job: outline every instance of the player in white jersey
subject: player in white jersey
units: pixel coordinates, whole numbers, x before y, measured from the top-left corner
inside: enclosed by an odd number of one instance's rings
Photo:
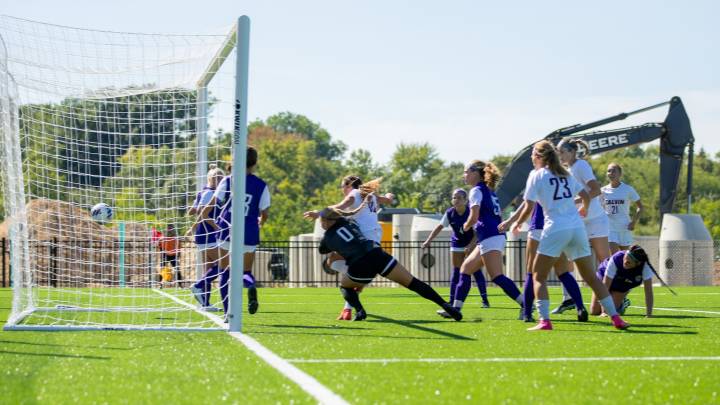
[[[603,206],[609,220],[609,242],[611,251],[613,254],[621,250],[627,250],[633,241],[632,231],[640,217],[643,207],[640,197],[633,187],[621,181],[623,173],[620,165],[616,163],[609,163],[607,170],[607,177],[611,182],[601,189],[603,196]],[[635,204],[636,208],[632,218],[629,213],[631,204]]]
[[[561,162],[565,165],[577,182],[581,184],[589,195],[591,200],[586,215],[583,219],[587,234],[598,264],[610,256],[610,251],[608,239],[609,233],[609,225],[607,216],[604,211],[600,202],[601,195],[600,184],[597,180],[589,163],[581,157],[590,150],[589,146],[582,140],[575,138],[564,138],[558,146],[558,151]],[[561,313],[566,310],[576,308],[567,290],[563,289],[563,302],[552,313]],[[581,202],[576,198],[576,205]]]
[[[544,212],[544,225],[533,267],[534,286],[540,321],[538,325],[528,330],[551,330],[547,275],[563,252],[569,260],[574,261],[582,277],[598,297],[600,302],[611,317],[614,326],[620,330],[629,327],[618,314],[606,287],[595,275],[595,267],[592,261],[587,235],[581,216],[586,216],[590,203],[590,197],[581,184],[576,181],[560,163],[557,152],[550,141],[540,141],[533,148],[533,159],[541,160],[542,166],[528,177],[524,197],[525,203],[531,210],[537,202],[542,205]],[[583,204],[578,211],[573,200],[577,195]],[[524,222],[527,217],[517,219]]]
[[[377,212],[379,208],[379,204],[391,204],[395,196],[391,193],[387,193],[381,197],[375,194],[379,189],[381,179],[375,179],[363,184],[359,176],[350,175],[343,178],[341,182],[341,187],[344,197],[341,202],[329,207],[340,210],[355,210],[361,206],[366,197],[370,198],[360,210],[350,218],[357,224],[364,237],[380,246],[381,241],[382,229],[377,218]],[[340,320],[352,320],[352,306],[346,301],[343,309],[337,319]],[[304,218],[317,219],[319,216],[319,211],[308,211],[303,214]],[[343,260],[337,260],[333,262],[333,268],[341,268],[345,265]]]

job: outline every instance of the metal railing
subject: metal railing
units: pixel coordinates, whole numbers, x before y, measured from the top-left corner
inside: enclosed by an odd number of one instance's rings
[[[55,239],[30,241],[30,264],[33,268],[33,285],[56,287],[85,287],[108,286],[144,287],[155,286],[161,281],[162,254],[156,245],[147,240],[137,241],[125,241],[123,246],[124,256],[120,261],[120,241],[64,241]],[[339,275],[326,273],[322,264],[324,258],[318,251],[319,241],[263,241],[256,251],[253,273],[258,283],[263,286],[315,287],[339,285]],[[397,258],[414,276],[435,286],[448,286],[452,263],[447,241],[437,241],[427,248],[422,248],[422,243],[417,241],[396,241],[383,244],[383,248]],[[188,287],[202,271],[197,259],[197,250],[192,242],[181,241],[178,259],[178,269],[182,279],[175,279],[172,283],[181,287]],[[507,241],[504,258],[505,274],[517,283],[522,283],[525,276],[525,241]],[[0,237],[0,287],[12,286],[12,271],[10,257],[10,240]],[[720,284],[720,241],[714,241],[714,285]],[[392,282],[379,277],[372,284],[379,286],[392,286]]]

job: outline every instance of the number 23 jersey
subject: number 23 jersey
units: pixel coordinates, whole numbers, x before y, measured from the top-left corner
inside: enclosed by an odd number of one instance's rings
[[[524,199],[541,204],[544,212],[544,223],[543,234],[549,234],[556,231],[584,226],[583,222],[574,203],[574,197],[584,188],[570,175],[566,177],[554,175],[548,168],[541,168],[531,173],[526,184]]]

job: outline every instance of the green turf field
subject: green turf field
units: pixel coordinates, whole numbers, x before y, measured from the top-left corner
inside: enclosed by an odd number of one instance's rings
[[[578,324],[571,314],[554,317],[554,332],[526,332],[527,324],[517,320],[517,307],[496,288],[489,288],[492,309],[481,309],[478,296],[471,296],[466,304],[464,321],[459,323],[435,316],[436,307],[402,288],[369,288],[361,296],[370,316],[364,323],[334,321],[342,303],[337,289],[260,289],[261,307],[257,314],[245,317],[244,332],[315,378],[350,403],[530,403],[596,403],[600,400],[627,403],[720,403],[720,287],[677,288],[679,297],[657,288],[655,318],[644,318],[642,289],[630,295],[633,305],[625,318],[633,325],[629,331],[615,331],[606,318],[591,317],[590,323]],[[127,331],[75,332],[2,332],[0,339],[0,381],[3,403],[20,403],[312,403],[316,401],[224,332],[153,332]],[[0,292],[0,318],[4,323],[10,307],[11,291],[3,288]],[[583,361],[579,358],[614,358],[610,361]]]

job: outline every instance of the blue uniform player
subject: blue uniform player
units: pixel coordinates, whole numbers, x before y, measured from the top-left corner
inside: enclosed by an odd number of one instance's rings
[[[210,299],[212,282],[219,276],[218,257],[217,251],[218,247],[217,237],[219,232],[210,224],[210,220],[199,220],[187,231],[187,235],[194,235],[194,241],[205,269],[204,276],[189,288],[203,309],[217,312],[218,308],[210,304]],[[188,215],[197,215],[206,207],[211,207],[210,218],[216,218],[220,211],[216,205],[210,205],[217,186],[224,176],[224,171],[212,164],[207,174],[207,183],[197,195],[191,207],[188,211]]]
[[[260,241],[259,234],[260,227],[266,222],[270,205],[270,197],[269,190],[265,182],[253,174],[257,164],[258,158],[257,151],[252,147],[248,147],[247,151],[246,172],[246,184],[244,208],[245,220],[243,255],[243,284],[248,290],[248,312],[253,315],[259,308],[255,279],[251,272],[254,261],[255,251]],[[219,184],[210,203],[220,209],[218,214],[211,223],[218,233],[218,249],[220,273],[220,294],[226,315],[228,310],[228,294],[229,290],[232,211],[233,196],[231,192],[232,176],[226,176]],[[209,207],[203,210],[202,218],[208,218],[213,208]]]
[[[503,274],[503,254],[506,238],[504,233],[499,232],[498,227],[501,221],[501,211],[498,199],[493,190],[500,178],[500,173],[492,163],[475,160],[465,167],[463,177],[466,184],[475,186],[471,190],[469,200],[470,214],[462,229],[467,232],[474,229],[477,240],[477,245],[461,265],[460,278],[455,293],[454,307],[461,309],[469,292],[471,282],[470,277],[484,263],[489,276],[494,283],[502,288],[505,293],[522,307],[523,298],[519,290],[512,280]],[[447,314],[440,313],[441,317]]]
[[[452,205],[445,213],[440,222],[428,237],[421,247],[425,248],[429,248],[431,243],[444,228],[449,226],[451,229],[450,252],[453,269],[452,270],[450,282],[450,302],[454,303],[455,291],[460,278],[460,268],[465,258],[470,252],[474,246],[476,240],[474,231],[467,232],[463,230],[463,226],[469,217],[470,211],[468,204],[468,197],[466,191],[462,189],[457,189],[453,191],[451,202]],[[486,281],[481,269],[473,274],[483,302],[483,307],[489,307],[489,302],[487,296]]]
[[[598,268],[597,275],[604,283],[608,289],[619,314],[623,314],[631,304],[627,296],[630,291],[642,284],[645,292],[646,316],[651,318],[654,300],[652,281],[654,271],[649,261],[647,253],[639,245],[632,245],[626,250],[619,251],[603,261]],[[591,310],[594,315],[600,314],[601,308],[597,301],[592,301]]]

